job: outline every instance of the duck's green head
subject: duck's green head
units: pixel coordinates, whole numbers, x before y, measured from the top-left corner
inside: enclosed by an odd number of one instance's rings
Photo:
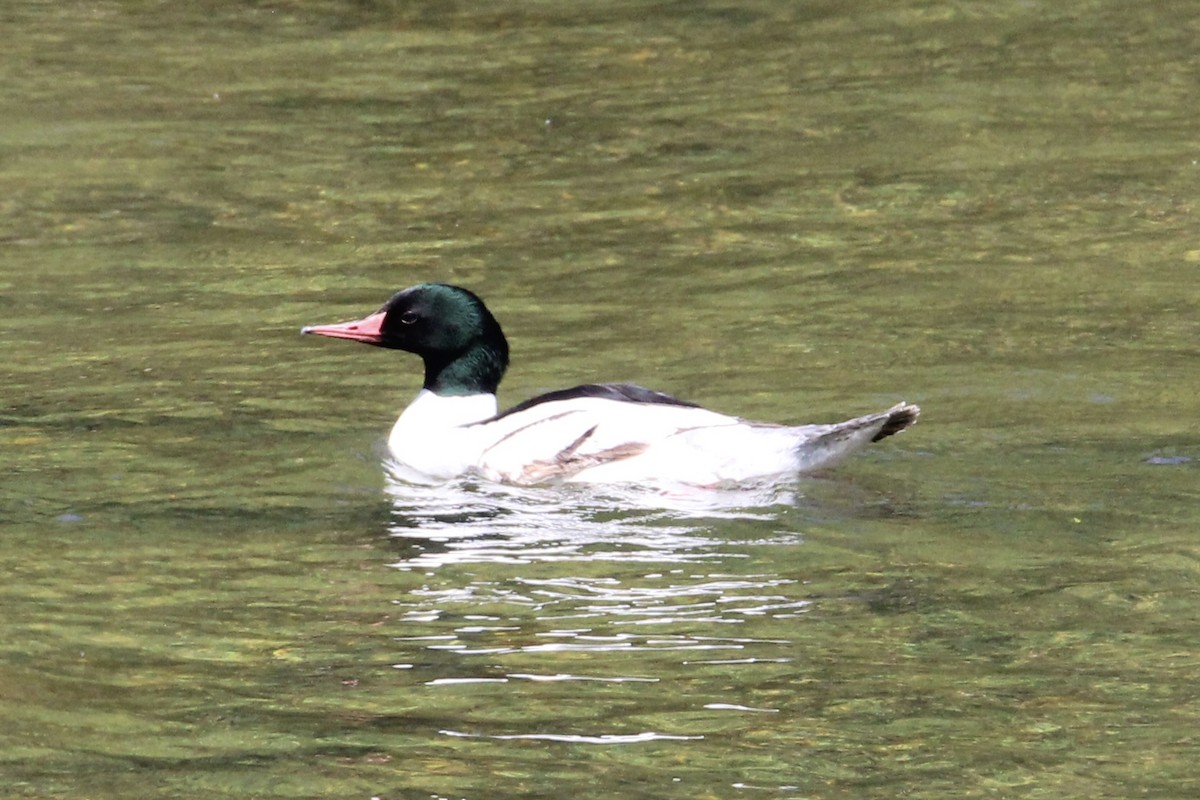
[[[361,320],[341,324],[305,327],[302,332],[358,341],[382,347],[412,352],[422,357],[425,367],[425,388],[440,395],[462,395],[495,392],[508,364],[508,345],[499,324],[480,298],[468,289],[447,284],[432,283],[417,285],[396,293],[375,313]]]

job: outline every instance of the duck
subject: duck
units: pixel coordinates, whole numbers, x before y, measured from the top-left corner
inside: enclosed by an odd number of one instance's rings
[[[718,487],[812,472],[836,465],[857,450],[908,429],[919,419],[920,407],[902,401],[889,409],[831,424],[785,425],[752,421],[714,411],[675,396],[628,383],[586,384],[541,394],[499,411],[497,389],[509,366],[509,345],[499,323],[477,293],[448,283],[423,283],[397,292],[374,313],[350,322],[305,326],[300,333],[348,340],[420,355],[425,370],[422,388],[394,423],[387,440],[393,475],[423,485],[470,477],[520,486],[556,483],[671,483],[699,487]]]

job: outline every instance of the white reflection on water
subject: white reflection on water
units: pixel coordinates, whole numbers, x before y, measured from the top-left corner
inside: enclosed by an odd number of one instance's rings
[[[527,488],[465,481],[433,485],[418,485],[390,479],[385,488],[393,507],[391,535],[419,543],[419,552],[393,566],[410,569],[434,569],[448,565],[486,562],[518,564],[582,559],[639,562],[697,562],[714,558],[713,548],[724,541],[712,533],[713,523],[740,520],[772,520],[795,501],[793,486],[769,485],[714,490],[685,487],[605,487],[575,486]]]
[[[403,596],[393,601],[397,664],[417,666],[407,675],[448,711],[438,727],[442,736],[476,740],[531,740],[600,746],[698,740],[697,719],[777,713],[778,709],[752,692],[729,690],[729,668],[771,677],[787,671],[801,653],[793,640],[756,633],[790,631],[790,620],[810,612],[812,600],[793,564],[763,556],[762,544],[799,545],[803,537],[782,518],[795,502],[795,486],[770,486],[718,491],[576,487],[522,488],[464,482],[438,486],[417,486],[396,481],[387,486],[393,509],[391,534],[402,542],[406,557],[393,566],[414,573]],[[695,699],[662,701],[681,692]],[[714,733],[730,724],[713,721]]]
[[[620,683],[640,682],[645,683],[657,683],[659,679],[655,678],[620,676],[596,676],[580,675],[569,673],[542,674],[522,673],[511,673],[507,676],[512,679],[521,679],[536,682],[589,681],[597,682]]]

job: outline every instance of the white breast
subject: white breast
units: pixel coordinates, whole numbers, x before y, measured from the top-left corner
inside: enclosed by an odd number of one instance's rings
[[[496,396],[491,394],[479,394],[460,396],[440,396],[423,389],[396,421],[389,436],[388,445],[400,473],[407,477],[445,479],[461,475],[475,466],[486,443],[481,427],[470,424],[494,416],[497,411]]]

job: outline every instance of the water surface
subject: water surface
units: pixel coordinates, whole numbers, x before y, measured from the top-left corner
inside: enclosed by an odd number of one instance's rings
[[[0,499],[0,776],[14,797],[981,797],[1193,797],[1197,792],[1197,381],[1197,12],[1190,3],[652,3],[330,3],[8,3],[0,88],[0,327],[6,377],[0,439],[9,464]],[[299,326],[366,314],[397,288],[430,279],[465,283],[487,298],[507,329],[515,355],[503,400],[589,380],[632,380],[746,417],[799,423],[845,418],[908,399],[924,406],[921,424],[824,477],[716,501],[464,485],[434,492],[387,484],[379,462],[381,437],[420,383],[419,364],[405,355],[298,337]]]

